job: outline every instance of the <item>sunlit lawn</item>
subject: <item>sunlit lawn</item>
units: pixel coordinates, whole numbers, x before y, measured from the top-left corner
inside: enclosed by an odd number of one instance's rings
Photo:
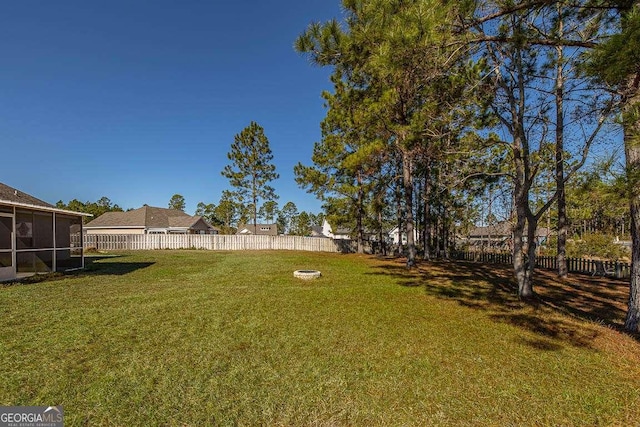
[[[510,276],[504,270],[469,264],[433,263],[408,272],[399,261],[349,255],[282,252],[153,251],[97,259],[86,272],[57,279],[0,288],[0,405],[64,405],[67,425],[191,425],[576,425],[633,425],[640,420],[640,343],[614,329],[622,314],[620,293],[585,289],[548,285],[538,306],[521,305],[510,290]],[[308,283],[292,276],[295,269],[319,269],[324,276]]]

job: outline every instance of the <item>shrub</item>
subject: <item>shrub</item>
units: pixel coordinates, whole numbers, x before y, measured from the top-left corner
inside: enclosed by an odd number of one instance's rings
[[[624,260],[629,258],[629,251],[625,246],[614,243],[615,237],[611,235],[595,233],[586,233],[581,237],[573,239],[568,239],[566,248],[567,257],[576,258],[596,258],[612,260]],[[543,255],[553,256],[557,256],[557,235],[550,238],[546,247],[543,251]]]

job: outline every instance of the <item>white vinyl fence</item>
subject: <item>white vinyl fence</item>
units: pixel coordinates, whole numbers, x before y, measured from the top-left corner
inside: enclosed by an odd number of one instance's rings
[[[291,236],[227,235],[154,234],[140,235],[100,235],[84,234],[84,249],[92,248],[99,250],[143,250],[166,249],[200,249],[224,251],[249,250],[291,250],[325,252],[338,252],[342,251],[332,239],[311,237]]]

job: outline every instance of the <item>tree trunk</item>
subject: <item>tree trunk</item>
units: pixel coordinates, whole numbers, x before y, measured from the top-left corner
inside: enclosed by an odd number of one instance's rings
[[[626,330],[635,333],[640,333],[640,198],[637,194],[631,201],[631,223],[632,245],[632,258],[629,299],[628,304],[628,308],[624,326]],[[638,155],[636,161],[640,160],[640,155]],[[636,163],[636,167],[640,167],[640,164]]]
[[[384,256],[386,256],[387,255],[386,250],[386,243],[382,225],[384,223],[383,222],[382,211],[378,212],[378,222],[379,226],[378,235],[379,245],[380,243],[379,253]]]
[[[518,287],[518,296],[521,298],[527,298],[532,296],[532,290],[528,284],[527,275],[527,266],[525,256],[525,245],[524,238],[525,224],[519,217],[513,230],[513,261],[514,273]]]
[[[396,192],[397,216],[398,244],[397,242],[398,248],[397,246],[398,255],[403,255],[403,246],[402,235],[404,227],[403,217],[402,190],[399,184],[396,187]]]
[[[555,163],[555,176],[557,192],[557,234],[557,256],[558,276],[563,277],[568,277],[568,270],[566,256],[566,246],[568,230],[568,225],[566,209],[565,179],[564,172],[564,112],[563,108],[564,86],[564,72],[563,74],[564,49],[561,45],[557,47],[556,82],[556,91],[555,95],[556,107],[556,126]],[[559,33],[561,37],[563,33],[562,19],[559,20]],[[562,10],[559,11],[558,16],[562,17]],[[562,7],[558,5],[559,9]]]
[[[415,246],[419,247],[422,243],[423,233],[422,233],[424,221],[422,217],[423,210],[422,205],[423,199],[419,195],[423,194],[423,183],[421,179],[418,179],[415,188],[415,193],[418,197],[415,197],[414,225]],[[416,251],[417,256],[418,251]]]
[[[640,72],[629,77],[623,99],[624,104],[623,115],[624,140],[626,159],[626,170],[629,191],[630,203],[632,250],[632,256],[629,299],[628,304],[628,309],[624,326],[626,330],[635,333],[640,333],[640,92],[639,88],[640,80]]]
[[[528,203],[528,192],[525,185],[525,170],[524,165],[520,162],[516,162],[516,174],[517,178],[515,183],[514,194],[516,217],[516,223],[513,232],[514,239],[513,250],[513,261],[514,273],[517,281],[519,298],[525,300],[533,297],[534,293],[531,279],[533,270],[530,264],[534,261],[531,257],[531,252],[528,250],[533,245],[534,249],[533,255],[535,256],[535,246],[529,241],[529,248],[527,246],[525,242],[525,231],[528,221],[529,214]],[[528,228],[526,233],[528,237],[530,233]],[[535,227],[533,233],[535,236]]]
[[[364,208],[362,182],[361,172],[358,172],[357,177],[358,186],[357,213],[356,217],[357,225],[357,253],[361,254],[364,253],[364,243],[363,245],[364,237],[363,226]]]
[[[257,186],[255,176],[253,178],[252,201],[253,199],[253,219],[254,233],[257,234],[257,194],[256,190]]]
[[[429,182],[430,174],[430,170],[427,166],[425,174],[424,201],[424,211],[423,234],[424,256],[424,260],[430,260],[431,254],[431,226],[432,226],[430,206],[431,202],[431,186]]]
[[[536,253],[537,245],[536,238],[537,224],[538,222],[534,215],[529,212],[527,216],[527,269],[526,274],[527,278],[526,283],[526,289],[521,295],[522,300],[534,296],[533,287],[533,283],[534,271],[536,263]]]
[[[447,207],[443,202],[442,211],[442,228],[441,233],[442,233],[443,251],[442,253],[444,258],[447,259],[449,258],[448,247],[449,240],[448,239],[448,228]]]
[[[412,161],[408,150],[403,149],[403,183],[405,207],[405,224],[407,236],[408,263],[413,264],[415,263],[416,251],[414,231],[413,197]]]
[[[558,230],[557,243],[557,255],[558,277],[567,277],[568,271],[566,252],[566,247],[568,231],[568,223],[566,213],[566,201],[564,185],[562,189],[559,188],[557,203],[558,213],[558,222],[557,226]]]

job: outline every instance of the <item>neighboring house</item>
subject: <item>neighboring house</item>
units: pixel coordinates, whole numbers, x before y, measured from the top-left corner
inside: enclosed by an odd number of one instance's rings
[[[536,231],[536,242],[538,246],[546,246],[549,242],[548,240],[551,235],[551,229],[544,227],[539,227]],[[526,240],[526,235],[525,238]]]
[[[278,236],[278,229],[277,224],[256,224],[255,226],[252,224],[240,224],[237,229],[237,235],[263,235]]]
[[[351,230],[345,227],[339,227],[334,230],[325,218],[323,222],[322,226],[312,227],[311,237],[326,237],[334,239],[344,239],[349,240]]]
[[[391,230],[388,235],[392,243],[396,245],[399,244],[400,238],[399,228],[397,226]],[[406,231],[402,231],[402,244],[405,245],[407,244],[407,235]],[[418,232],[415,228],[413,231],[414,237],[414,242],[418,242]]]
[[[511,248],[512,236],[512,224],[508,221],[504,221],[493,225],[476,227],[469,232],[466,241],[471,247],[492,247],[490,248],[505,250]],[[539,227],[536,231],[536,243],[538,246],[546,244],[547,240],[551,233],[549,229],[545,227]],[[526,229],[524,239],[526,240]]]
[[[511,223],[507,221],[503,221],[493,225],[476,227],[470,230],[466,240],[471,247],[490,247],[498,249],[506,249],[509,247],[512,237],[512,227]]]
[[[219,230],[209,224],[200,216],[191,216],[179,210],[146,206],[126,212],[107,212],[90,222],[84,226],[87,234],[206,234],[218,234]]]
[[[84,267],[82,236],[82,217],[91,215],[60,209],[50,204],[4,184],[0,183],[0,280],[9,280],[34,274],[68,270]]]
[[[323,227],[321,226],[312,226],[311,229],[311,237],[329,237],[325,235],[323,233]]]

